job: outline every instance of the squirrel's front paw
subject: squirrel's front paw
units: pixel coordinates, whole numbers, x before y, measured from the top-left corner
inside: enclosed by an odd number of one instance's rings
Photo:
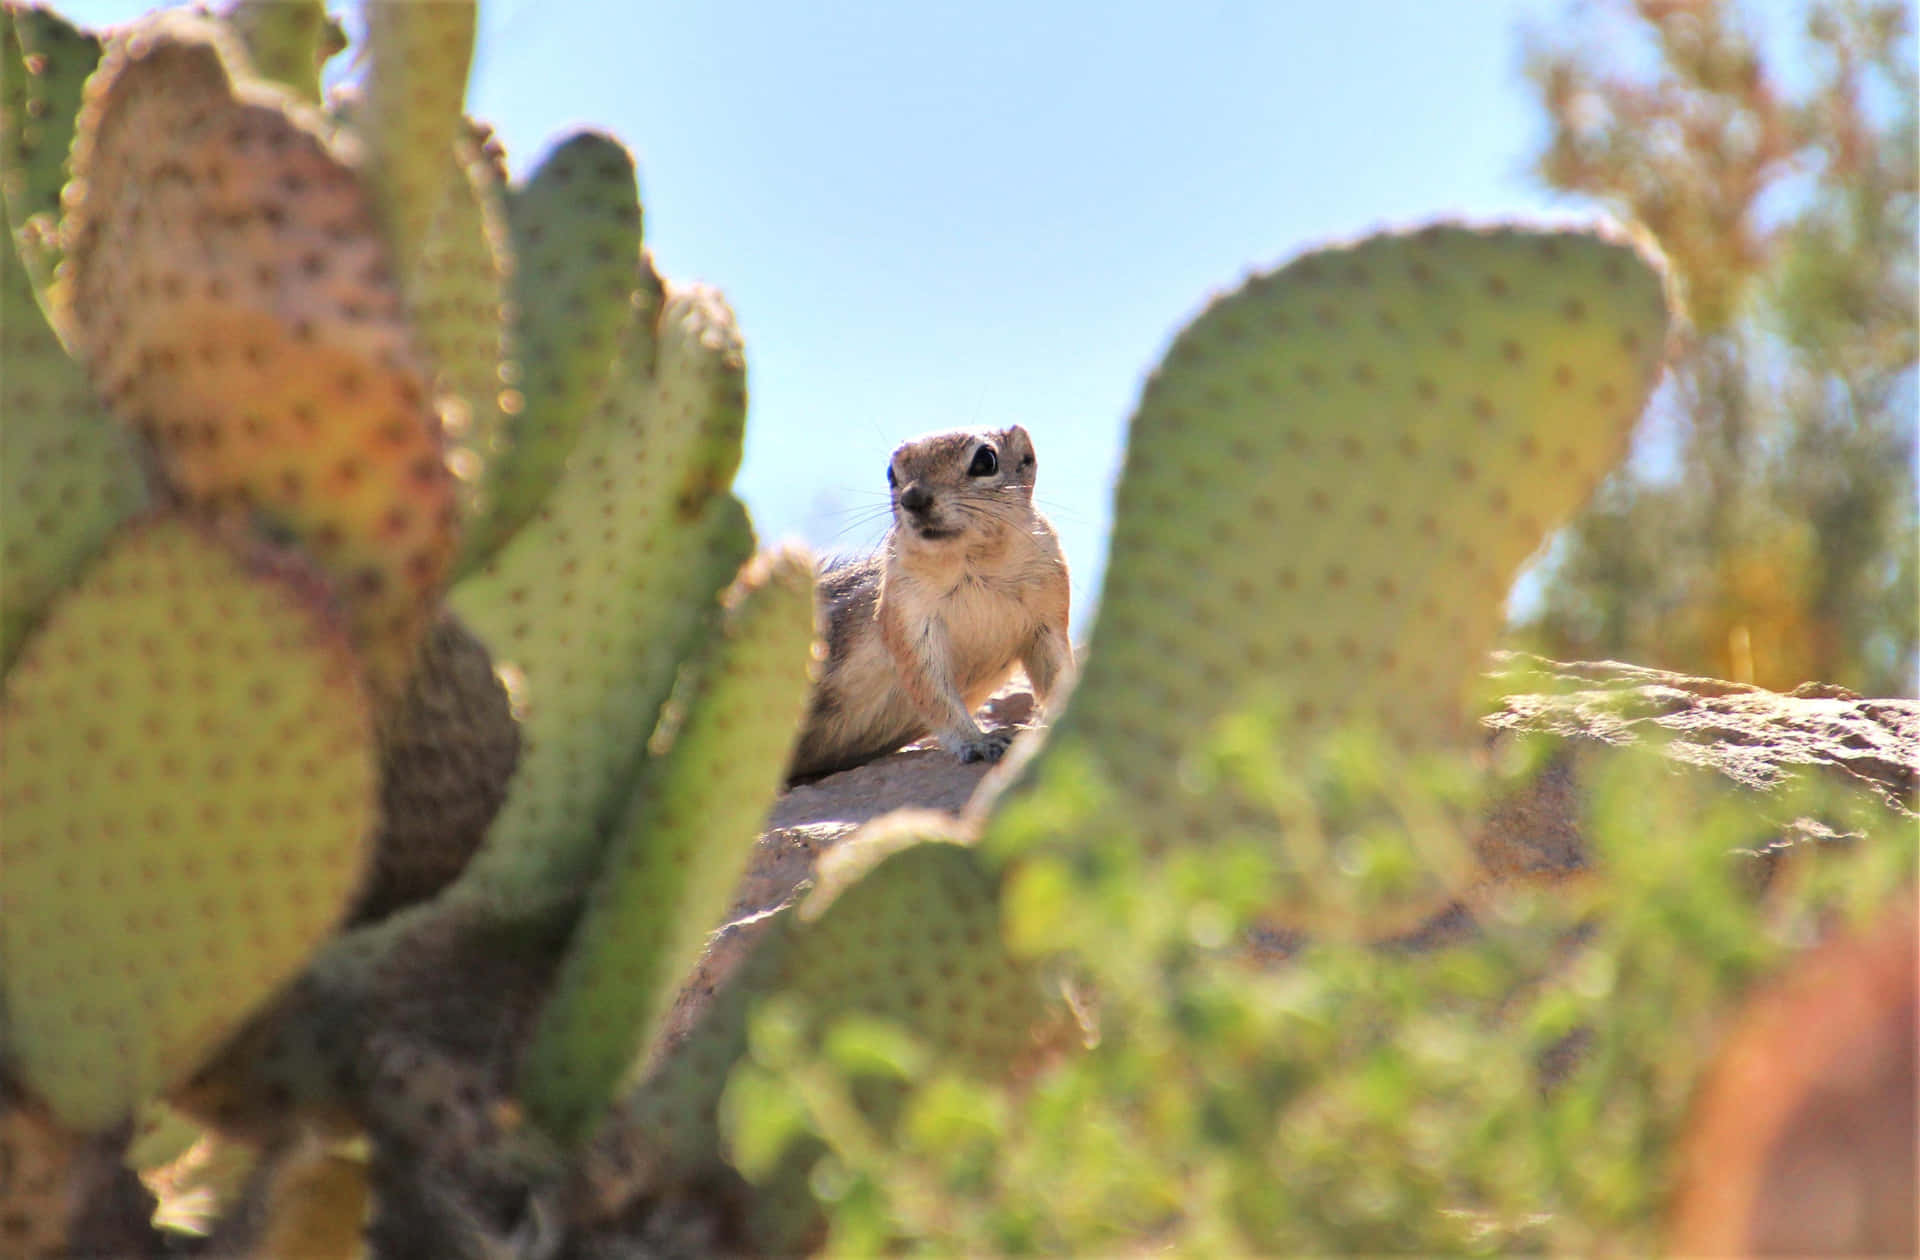
[[[961,742],[957,752],[960,760],[965,764],[981,761],[998,762],[1003,756],[1018,732],[1016,728],[1003,728],[986,732],[977,738],[971,738]]]

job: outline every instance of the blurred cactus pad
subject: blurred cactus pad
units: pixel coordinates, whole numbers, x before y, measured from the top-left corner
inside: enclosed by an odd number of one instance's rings
[[[1318,246],[1210,298],[1148,374],[1130,427],[1106,581],[1076,687],[959,816],[901,811],[839,840],[791,894],[739,911],[819,660],[812,558],[759,540],[732,486],[749,417],[745,345],[721,293],[664,276],[647,246],[633,155],[597,130],[560,137],[516,181],[492,129],[464,112],[477,20],[473,3],[366,0],[360,49],[318,0],[249,0],[89,33],[46,8],[5,0],[0,35],[0,1252],[10,1255],[613,1256],[760,1254],[1654,1250],[1673,1217],[1737,1250],[1768,1237],[1758,1189],[1713,1182],[1712,1167],[1762,1168],[1795,1129],[1686,1128],[1691,1098],[1746,997],[1815,939],[1863,932],[1889,900],[1912,899],[1913,765],[1894,755],[1871,792],[1815,773],[1752,787],[1524,723],[1492,734],[1486,671],[1515,574],[1625,456],[1678,319],[1657,245],[1605,225],[1435,223]],[[1871,1181],[1842,1241],[1905,1244],[1912,1178]],[[1793,1088],[1818,1101],[1844,1051],[1796,1046]],[[1551,863],[1514,822],[1554,811],[1578,842]],[[1897,977],[1830,1018],[1868,1041]],[[1741,1067],[1714,1067],[1716,1116],[1743,1116]],[[1873,719],[1920,741],[1920,710],[1887,700]]]

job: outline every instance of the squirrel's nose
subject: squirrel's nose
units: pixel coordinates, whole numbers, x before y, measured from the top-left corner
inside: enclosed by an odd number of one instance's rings
[[[923,487],[916,483],[910,485],[899,494],[900,505],[910,512],[919,514],[932,505],[933,495]]]

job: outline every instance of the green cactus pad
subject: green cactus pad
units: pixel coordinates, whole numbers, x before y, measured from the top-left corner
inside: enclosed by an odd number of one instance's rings
[[[486,647],[451,614],[442,616],[429,634],[399,710],[383,730],[381,753],[381,826],[369,874],[351,917],[355,922],[378,918],[406,904],[425,900],[454,879],[472,856],[503,801],[520,752],[519,728]]]
[[[647,1072],[618,1102],[586,1153],[588,1179],[616,1185],[619,1169],[642,1185],[695,1176],[722,1152],[716,1108],[734,1065],[746,1048],[748,1013],[762,995],[794,999],[807,1027],[817,1034],[846,1014],[891,1020],[924,1044],[942,1067],[990,1083],[1022,1080],[1062,1047],[1062,1035],[1078,1031],[1035,967],[1012,958],[1001,942],[998,880],[973,848],[957,837],[950,816],[904,809],[875,820],[828,852],[819,865],[817,886],[761,917],[727,926],[726,933],[749,933],[751,940],[737,964],[711,990],[698,1021],[678,1041],[659,1047]]]
[[[590,132],[573,136],[550,152],[524,185],[511,191],[506,206],[515,263],[512,283],[519,412],[511,421],[510,457],[483,467],[482,513],[470,521],[463,542],[463,566],[483,562],[534,514],[557,480],[613,370],[623,331],[636,321],[650,329],[659,309],[659,282],[649,266],[636,275],[643,223],[631,155],[613,138]],[[627,354],[643,354],[647,347],[629,343]]]
[[[281,84],[306,104],[318,106],[322,102],[321,67],[334,51],[324,0],[237,0],[226,18],[246,49],[253,70],[259,77]]]
[[[1116,788],[1131,826],[1162,841],[1219,834],[1231,821],[1228,802],[1205,785],[1187,786],[1186,768],[1236,711],[1271,715],[1284,748],[1312,750],[1332,732],[1359,726],[1411,756],[1466,745],[1470,691],[1499,630],[1513,574],[1619,459],[1659,373],[1669,317],[1660,272],[1629,243],[1589,231],[1441,226],[1311,252],[1215,301],[1177,337],[1146,387],[1131,427],[1105,587],[1083,674],[1034,771],[1043,783],[1050,765],[1090,765]]]
[[[423,255],[442,202],[456,182],[450,156],[465,127],[463,105],[472,56],[477,18],[474,0],[368,0],[365,10],[368,69],[364,102],[354,120],[369,149],[369,174],[376,187],[381,216],[393,254],[407,265]]]
[[[502,462],[504,407],[519,407],[519,396],[502,383],[518,370],[511,364],[504,307],[510,260],[499,149],[486,128],[464,123],[449,158],[449,185],[421,250],[403,276],[408,311],[435,374],[435,386],[449,449],[448,461],[460,482],[464,534],[484,511],[489,469]]]
[[[653,729],[680,663],[718,609],[717,597],[753,547],[743,508],[724,489],[739,458],[744,412],[744,364],[732,317],[716,294],[696,288],[669,300],[657,330],[632,329],[629,344],[648,353],[627,356],[547,508],[482,570],[455,585],[449,599],[457,612],[491,649],[522,717],[524,751],[506,803],[475,860],[450,893],[476,894],[501,904],[536,903],[583,885],[598,859],[599,843],[618,816],[640,749]]]
[[[10,240],[0,240],[0,363],[0,565],[0,670],[4,670],[49,599],[69,583],[99,550],[113,529],[142,508],[147,493],[128,436],[104,413],[80,367],[70,359],[37,307],[27,275]]]
[[[815,623],[812,560],[802,552],[782,551],[752,562],[722,600],[727,610],[706,659],[686,671],[655,741],[655,751],[615,836],[524,1063],[519,1090],[535,1120],[569,1144],[585,1139],[660,1024],[680,979],[691,968],[708,936],[719,926],[781,782],[809,692]]]
[[[754,999],[779,973],[792,934],[792,904],[751,923],[730,925],[714,938],[717,945],[729,933],[753,933],[750,950],[709,994],[697,1022],[679,1039],[658,1045],[643,1075],[616,1101],[578,1161],[580,1176],[606,1211],[667,1184],[696,1182],[724,1163],[718,1107],[730,1076],[747,1047],[747,1018]]]
[[[815,1029],[825,1030],[838,1016],[856,1014],[892,1021],[927,1048],[943,1069],[993,1083],[1023,1076],[1050,1053],[1065,1025],[1061,1003],[1047,993],[1037,970],[1009,954],[1000,930],[999,880],[974,847],[951,838],[951,822],[939,815],[905,811],[874,821],[823,857],[815,890],[798,907],[800,922],[775,989],[799,1000]]]
[[[100,57],[100,41],[46,9],[9,6],[0,12],[0,174],[0,199],[17,238],[33,234],[29,266],[37,289],[43,289],[56,257],[51,242],[60,211],[60,195],[69,175],[69,158],[84,85]]]
[[[209,22],[166,13],[116,42],[87,88],[68,220],[70,299],[78,341],[113,409],[153,443],[164,475],[198,510],[253,513],[296,534],[341,591],[369,677],[383,697],[397,696],[452,556],[456,505],[438,423],[366,193],[350,165],[323,140],[321,120],[267,84],[234,82],[228,72],[226,33]]]
[[[505,386],[513,371],[505,342],[504,302],[510,263],[501,175],[489,132],[466,119],[463,104],[475,37],[476,7],[472,0],[376,0],[366,6],[369,67],[364,95],[351,102],[350,123],[370,150],[367,171],[388,243],[398,264],[405,304],[429,363],[467,518],[484,512],[487,469],[499,453],[504,408],[518,405]]]
[[[1068,1046],[1078,1028],[1035,964],[1014,958],[1001,935],[1000,879],[945,815],[905,809],[872,822],[828,853],[819,864],[817,886],[797,905],[797,921],[766,943],[778,952],[751,987],[779,1005],[779,1036],[754,1036],[753,1067],[733,1076],[734,1088],[812,1071],[839,1030],[861,1035],[860,1024],[887,1023],[924,1051],[933,1070],[997,1086],[1018,1086]],[[753,1156],[756,1199],[745,1226],[758,1245],[775,1253],[794,1252],[816,1243],[824,1222],[809,1186],[810,1171],[824,1150],[812,1134],[797,1132]],[[912,1085],[889,1072],[848,1076],[848,1097],[881,1141],[891,1136]],[[648,1095],[624,1102],[617,1116],[626,1121]],[[653,1112],[673,1113],[654,1101]]]
[[[359,879],[375,815],[376,787],[368,703],[354,660],[314,580],[285,556],[264,551],[244,560],[198,526],[167,518],[130,528],[55,604],[6,677],[0,700],[0,869],[0,960],[9,1068],[70,1127],[93,1132],[117,1124],[140,1101],[182,1076],[292,973],[335,923]]]

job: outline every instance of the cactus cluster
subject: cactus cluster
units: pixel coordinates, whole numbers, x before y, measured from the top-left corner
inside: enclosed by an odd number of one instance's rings
[[[1441,774],[1473,757],[1474,687],[1502,622],[1505,595],[1518,569],[1619,458],[1662,366],[1669,314],[1661,274],[1631,242],[1597,232],[1438,225],[1317,249],[1214,300],[1175,340],[1142,391],[1119,487],[1107,580],[1076,695],[1018,792],[1085,794],[1090,780],[1109,790],[1111,825],[1160,847],[1237,834],[1268,837],[1281,848],[1288,913],[1319,928],[1408,928],[1458,894],[1473,872],[1471,855],[1443,851],[1470,821],[1476,802],[1428,801],[1434,826],[1424,826],[1375,788],[1341,787],[1343,751],[1360,743],[1365,765]],[[1253,774],[1204,774],[1207,753],[1235,723],[1256,727],[1263,753]],[[1391,856],[1340,851],[1344,840],[1386,815]],[[1372,858],[1402,873],[1375,886],[1339,876]],[[992,845],[1012,852],[1021,846],[1005,828]],[[1141,765],[1184,767],[1185,773],[1141,774]],[[1258,770],[1285,765],[1290,783]]]
[[[515,1098],[552,1138],[581,1142],[648,1045],[677,979],[719,919],[778,781],[811,673],[812,566],[793,554],[755,561],[751,524],[729,490],[744,425],[744,364],[729,310],[715,293],[663,284],[642,248],[633,161],[615,141],[590,132],[565,141],[517,188],[487,130],[462,111],[475,22],[472,4],[369,4],[366,83],[323,102],[319,70],[341,44],[320,3],[247,3],[218,16],[168,12],[97,37],[38,7],[6,6],[3,69],[5,542],[0,865],[0,1049],[9,1166],[54,1169],[107,1141],[162,1098],[215,1129],[277,1149],[303,1130],[434,1139],[443,1106]],[[519,1086],[456,1053],[493,1024],[486,1011],[436,1009],[420,995],[484,978],[489,945],[554,985]],[[8,1237],[52,1249],[89,1209],[51,1174],[0,1184]],[[274,1237],[286,1237],[314,1201],[370,1166],[334,1155],[257,1180]],[[456,1043],[440,1069],[417,1061],[439,1038]]]
[[[0,438],[6,575],[0,707],[0,1163],[53,1171],[0,1186],[0,1224],[49,1200],[46,1182],[157,1099],[268,1154],[369,1135],[364,1161],[332,1149],[261,1179],[261,1237],[292,1238],[320,1203],[367,1203],[377,1244],[450,1252],[534,1226],[475,1200],[529,1202],[562,1216],[733,1175],[719,1120],[727,1082],[767,1009],[818,1045],[848,1016],[896,1022],[953,1074],[1010,1083],[1075,1039],[1040,947],[1011,950],[999,916],[1009,888],[1119,842],[1157,853],[1228,839],[1268,844],[1315,894],[1281,893],[1282,913],[1313,913],[1346,835],[1385,818],[1416,854],[1381,906],[1348,907],[1366,930],[1432,909],[1473,878],[1471,864],[1421,849],[1420,802],[1380,802],[1338,772],[1342,740],[1365,737],[1408,764],[1471,757],[1470,694],[1516,569],[1620,456],[1659,371],[1669,315],[1659,267],[1629,240],[1572,228],[1436,226],[1317,249],[1218,298],[1174,340],[1133,417],[1107,578],[1083,676],[1051,736],[963,826],[896,818],[847,841],[809,892],[759,925],[760,946],[684,1038],[662,1037],[674,995],[724,913],[780,779],[806,699],[815,635],[811,563],[792,551],[763,555],[732,491],[747,416],[743,345],[719,294],[662,280],[645,248],[632,158],[598,132],[563,139],[516,185],[487,129],[462,112],[476,22],[472,4],[368,0],[365,85],[323,102],[317,69],[340,45],[319,3],[243,0],[223,16],[162,15],[96,40],[38,8],[5,8],[0,175],[6,213]],[[761,1159],[757,1242],[788,1247],[817,1236],[803,1148]],[[1219,773],[1219,740],[1257,729],[1260,764]],[[853,1098],[874,1133],[889,1132],[898,1095],[876,1086]],[[1260,767],[1325,765],[1305,794],[1277,788]],[[1472,802],[1435,805],[1452,835]]]

